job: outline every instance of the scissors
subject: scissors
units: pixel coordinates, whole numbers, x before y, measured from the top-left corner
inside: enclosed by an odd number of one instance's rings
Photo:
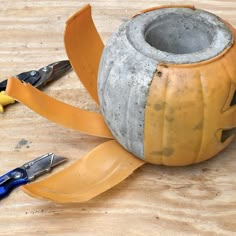
[[[61,77],[65,74],[71,69],[71,65],[69,61],[65,60],[61,61],[55,62],[43,67],[38,70],[33,70],[21,73],[15,76],[13,76],[21,80],[22,82],[29,83],[35,87],[40,89],[48,83],[52,81],[56,80]],[[7,79],[0,82],[0,112],[4,111],[3,107],[7,105],[15,102],[16,101],[12,98],[6,95],[4,91],[5,91],[7,84]]]
[[[35,159],[22,165],[21,167],[18,167],[10,171],[2,176],[0,176],[0,200],[4,198],[9,195],[10,192],[14,189],[22,185],[24,185],[32,181],[36,178],[46,173],[51,171],[52,168],[58,165],[67,161],[67,158],[58,156],[53,153],[48,153]]]

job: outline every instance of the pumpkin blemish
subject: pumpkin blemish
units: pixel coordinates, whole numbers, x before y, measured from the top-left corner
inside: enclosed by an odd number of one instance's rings
[[[203,121],[200,121],[194,128],[194,130],[202,130],[203,126]]]
[[[162,72],[161,71],[157,71],[157,73],[156,73],[158,77],[161,77],[162,76]]]
[[[165,104],[163,101],[162,103],[158,103],[154,105],[154,109],[157,111],[162,110],[164,108]]]
[[[166,116],[165,119],[169,122],[170,122],[174,121],[174,117],[168,116]]]
[[[159,151],[155,151],[150,154],[152,155],[162,155],[167,157],[172,155],[174,153],[174,149],[172,148],[170,148],[166,147],[168,148],[163,148],[163,149]]]

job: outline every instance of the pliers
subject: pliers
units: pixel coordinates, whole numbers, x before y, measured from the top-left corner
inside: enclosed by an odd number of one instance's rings
[[[61,77],[67,72],[71,69],[71,65],[69,61],[65,60],[61,61],[55,62],[43,67],[38,70],[33,70],[21,73],[15,76],[13,76],[21,80],[22,82],[29,83],[35,87],[40,89],[48,83]],[[15,102],[16,101],[12,98],[6,95],[4,91],[5,91],[7,84],[7,79],[0,82],[0,112],[4,111],[3,107],[7,105]]]

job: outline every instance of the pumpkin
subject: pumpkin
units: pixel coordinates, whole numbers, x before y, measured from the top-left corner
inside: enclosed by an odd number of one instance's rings
[[[117,32],[112,35],[105,48],[91,18],[91,7],[87,5],[68,20],[65,35],[65,47],[72,66],[83,84],[92,97],[101,107],[101,114],[82,110],[63,103],[51,98],[29,85],[20,82],[14,78],[9,79],[6,93],[10,96],[26,105],[46,118],[69,128],[73,128],[82,132],[111,139],[93,150],[68,168],[51,176],[44,180],[24,186],[24,191],[32,196],[49,199],[59,202],[78,202],[88,200],[114,186],[128,176],[136,169],[146,163],[180,166],[196,163],[209,159],[225,148],[233,139],[236,126],[235,114],[236,110],[236,70],[234,63],[236,56],[236,49],[234,41],[235,29],[227,23],[211,13],[188,6],[165,6],[144,10],[122,25]],[[41,107],[42,102],[45,106]]]
[[[207,12],[190,8],[162,8],[139,15],[120,27],[119,31],[111,36],[104,50],[101,60],[98,83],[99,87],[98,91],[101,108],[106,121],[115,138],[128,150],[141,159],[155,164],[176,165],[187,165],[209,159],[225,147],[233,139],[221,140],[222,131],[234,128],[234,114],[235,108],[226,103],[227,99],[231,100],[235,90],[234,85],[236,78],[234,59],[235,53],[235,47],[231,48],[233,41],[233,35],[227,25],[215,16]]]

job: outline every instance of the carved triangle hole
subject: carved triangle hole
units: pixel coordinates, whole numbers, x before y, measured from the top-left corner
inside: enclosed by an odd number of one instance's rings
[[[236,105],[236,89],[233,96],[233,97],[230,103],[230,106]]]
[[[222,130],[221,138],[221,142],[223,143],[230,137],[235,134],[236,134],[236,127],[233,128],[225,130]]]

